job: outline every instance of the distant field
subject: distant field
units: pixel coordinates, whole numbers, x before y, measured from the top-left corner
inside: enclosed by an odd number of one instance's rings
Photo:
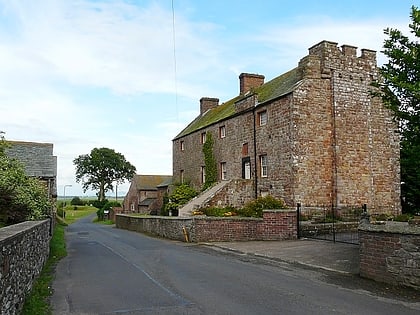
[[[88,206],[77,206],[77,210],[74,209],[74,206],[66,206],[65,209],[66,214],[65,217],[65,221],[67,224],[71,224],[75,222],[77,220],[81,218],[95,213],[98,209],[94,207]]]

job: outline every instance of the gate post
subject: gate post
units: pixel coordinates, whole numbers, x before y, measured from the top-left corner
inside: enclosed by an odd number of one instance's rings
[[[296,215],[297,219],[297,239],[300,239],[300,212],[301,204],[299,203],[297,203],[297,217]]]

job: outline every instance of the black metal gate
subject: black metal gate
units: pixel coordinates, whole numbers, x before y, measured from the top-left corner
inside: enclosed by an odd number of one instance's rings
[[[297,208],[298,234],[298,238],[310,238],[319,239],[336,242],[355,244],[359,244],[358,230],[361,214],[366,211],[366,205],[358,207],[349,207],[338,209],[331,206],[303,207],[298,203]]]

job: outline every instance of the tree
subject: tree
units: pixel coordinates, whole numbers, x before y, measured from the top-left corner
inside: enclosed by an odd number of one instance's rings
[[[413,40],[403,34],[399,30],[390,28],[385,29],[384,32],[388,37],[384,42],[384,49],[383,53],[388,57],[388,62],[379,69],[383,80],[376,86],[380,87],[380,95],[385,105],[392,110],[395,118],[398,122],[401,136],[401,179],[403,183],[402,188],[403,211],[414,213],[420,209],[420,44],[418,40],[420,36],[420,12],[417,7],[412,6],[410,16],[412,21],[409,25]]]
[[[42,219],[50,215],[51,208],[51,204],[48,198],[46,187],[38,179],[29,177],[25,173],[24,166],[18,160],[10,158],[6,155],[5,150],[7,143],[4,138],[3,133],[0,136],[0,222],[7,225],[21,222],[27,220],[33,220]]]
[[[111,149],[107,148],[94,148],[89,155],[81,155],[73,160],[73,162],[76,167],[76,181],[84,183],[82,187],[84,192],[90,188],[93,190],[98,190],[97,196],[99,201],[103,201],[105,198],[105,193],[108,191],[113,191],[113,182],[117,185],[131,179],[135,175],[136,169],[133,165],[128,162],[122,154],[118,153]]]

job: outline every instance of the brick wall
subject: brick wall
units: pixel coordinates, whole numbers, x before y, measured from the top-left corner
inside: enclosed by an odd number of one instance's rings
[[[360,256],[360,275],[380,282],[402,285],[420,289],[420,226],[410,226],[403,223],[388,223],[385,225],[380,225],[362,224],[359,228]]]
[[[5,227],[0,229],[0,296],[0,314],[20,314],[26,296],[30,291],[34,281],[41,271],[49,255],[50,227],[50,220],[42,221],[29,221],[14,225]]]
[[[188,218],[170,217],[138,217],[126,215],[116,215],[116,227],[133,231],[150,234],[176,240],[185,241],[184,229],[187,231],[189,240],[193,242],[234,241],[265,240],[274,240],[297,239],[296,210],[264,210],[262,219],[256,218],[246,218],[232,217],[228,218],[208,217],[192,217]]]

